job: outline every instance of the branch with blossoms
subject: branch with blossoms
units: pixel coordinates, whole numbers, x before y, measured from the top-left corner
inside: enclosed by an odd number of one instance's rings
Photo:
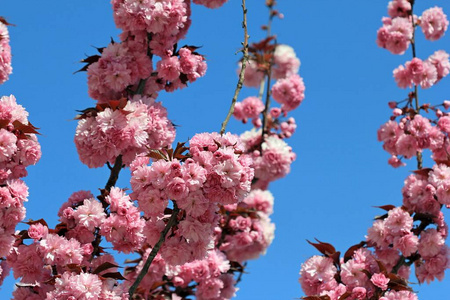
[[[274,226],[269,217],[273,210],[273,195],[267,190],[270,183],[287,175],[295,155],[284,139],[291,137],[296,127],[295,120],[286,116],[303,101],[305,87],[298,73],[300,62],[291,47],[276,43],[271,31],[271,20],[280,15],[275,9],[276,1],[265,1],[269,11],[269,23],[265,28],[268,37],[259,43],[248,44],[246,0],[242,0],[244,39],[239,79],[229,112],[220,132],[194,134],[188,145],[180,143],[172,149],[176,131],[164,107],[156,100],[160,92],[174,92],[187,86],[206,74],[206,61],[193,45],[178,46],[190,27],[190,0],[135,1],[131,0],[112,0],[114,21],[122,32],[118,39],[82,61],[86,65],[80,70],[87,73],[88,93],[97,102],[91,107],[80,111],[74,140],[81,162],[90,168],[109,167],[109,179],[96,198],[90,191],[75,191],[58,211],[59,223],[53,229],[43,219],[25,222],[30,227],[13,236],[14,227],[25,218],[23,204],[26,200],[27,188],[18,178],[26,175],[25,166],[36,163],[41,154],[35,135],[37,130],[28,121],[24,109],[15,103],[13,96],[2,98],[0,105],[0,130],[2,141],[0,155],[2,183],[1,213],[11,218],[2,218],[0,238],[5,241],[0,248],[0,280],[4,279],[10,267],[18,281],[12,299],[173,299],[229,299],[233,297],[245,271],[246,261],[263,255],[273,239]],[[231,115],[244,122],[251,118],[255,128],[239,136],[224,132]],[[257,78],[256,87],[266,87],[266,105],[257,97],[251,97],[237,103],[241,86],[253,87],[252,78]],[[132,193],[116,186],[121,170],[130,167]],[[112,251],[135,255],[139,258],[126,261],[127,266],[122,273]],[[227,0],[192,0],[211,9],[221,7]],[[2,26],[1,42],[8,42],[6,26]],[[10,61],[2,60],[1,69],[10,72]],[[272,96],[282,107],[270,107]],[[4,57],[11,58],[9,51]]]
[[[427,39],[433,41],[442,37],[450,24],[441,8],[435,7],[425,10],[420,17],[413,14],[414,0],[393,0],[388,3],[388,16],[382,19],[383,25],[377,32],[377,45],[395,54],[403,54],[411,46],[413,59],[393,70],[394,78],[400,88],[412,88],[404,100],[389,102],[389,106],[393,111],[391,119],[378,130],[378,139],[383,142],[383,148],[392,155],[388,162],[395,168],[406,164],[402,161],[416,156],[418,169],[406,179],[402,189],[403,199],[403,206],[386,205],[379,207],[387,213],[376,218],[364,241],[349,248],[342,258],[331,244],[320,242],[311,244],[321,252],[323,256],[313,256],[302,265],[299,280],[307,299],[365,299],[384,300],[405,299],[412,300],[419,299],[409,284],[411,265],[415,266],[415,275],[420,283],[429,283],[437,279],[442,281],[446,269],[450,268],[450,249],[445,243],[448,233],[448,227],[444,219],[443,208],[450,207],[450,183],[449,128],[450,120],[449,113],[442,111],[449,108],[448,100],[438,105],[420,104],[418,92],[419,88],[426,89],[435,85],[448,75],[450,70],[449,54],[442,50],[437,51],[424,61],[416,56],[415,31],[419,26]],[[431,168],[423,168],[422,151],[430,148],[435,165]]]

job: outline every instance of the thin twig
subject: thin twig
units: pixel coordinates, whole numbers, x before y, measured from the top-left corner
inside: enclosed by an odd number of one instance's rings
[[[415,36],[415,28],[413,8],[414,6],[414,1],[412,1],[411,4],[411,19],[413,30],[411,42],[412,54],[413,58],[416,58]],[[420,113],[420,109],[418,97],[418,87],[415,83],[414,88],[415,109],[415,110],[418,115]],[[422,153],[418,150],[416,154],[417,162],[417,166],[420,170],[423,166],[423,162]]]
[[[248,39],[249,39],[247,27],[247,11],[245,3],[245,0],[242,0],[243,18],[242,26],[244,30],[244,42],[242,43],[243,47],[243,56],[240,74],[230,108],[221,128],[220,133],[222,135],[225,133],[226,127],[234,111],[234,109],[238,96],[243,85],[245,69],[249,58],[248,51]]]
[[[145,263],[143,268],[137,277],[135,281],[129,290],[129,299],[132,299],[132,297],[141,282],[147,273],[152,262],[156,256],[165,240],[167,234],[172,227],[176,225],[177,219],[178,214],[180,210],[177,205],[175,201],[173,203],[173,209],[172,214],[169,220],[164,229],[161,233],[158,241],[151,251]]]
[[[270,60],[267,78],[266,95],[265,108],[263,112],[262,113],[263,120],[262,121],[262,139],[261,143],[265,142],[264,141],[265,134],[267,133],[267,124],[268,116],[271,100],[271,91],[270,87],[271,77],[272,68],[273,60],[273,51],[272,53],[271,62]]]

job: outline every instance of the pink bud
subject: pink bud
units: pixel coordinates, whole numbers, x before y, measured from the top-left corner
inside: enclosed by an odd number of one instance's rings
[[[401,109],[397,108],[396,107],[393,111],[393,115],[395,116],[399,116],[403,114],[401,113],[403,113]]]
[[[438,118],[439,118],[443,116],[443,112],[439,109],[437,109],[435,113]]]
[[[270,115],[274,118],[276,119],[277,118],[281,115],[281,109],[279,108],[272,108],[270,111]]]
[[[389,108],[394,109],[397,107],[397,102],[393,101],[390,101],[388,104]]]
[[[257,128],[260,128],[262,126],[262,122],[260,118],[257,118],[252,120],[252,124]]]
[[[443,104],[445,109],[449,109],[450,107],[450,100],[444,100]]]

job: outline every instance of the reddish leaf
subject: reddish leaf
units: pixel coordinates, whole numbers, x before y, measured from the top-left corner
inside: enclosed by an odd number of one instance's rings
[[[419,169],[412,172],[417,175],[421,175],[427,177],[428,177],[429,172],[433,170],[430,168],[422,168],[424,169]]]
[[[73,272],[80,273],[83,271],[80,265],[76,264],[67,264],[66,266],[69,270]]]
[[[392,273],[388,274],[389,281],[388,286],[392,289],[398,291],[407,290],[412,291],[412,290],[404,279],[397,275]]]
[[[384,273],[382,274],[387,275],[387,270],[385,266],[381,261],[377,260],[376,261],[379,267],[381,273]]]
[[[310,244],[315,247],[318,251],[327,256],[330,256],[336,252],[335,248],[330,244],[328,243],[324,243],[316,239],[316,241],[319,243],[313,243],[308,240],[306,241]]]
[[[380,208],[386,211],[389,211],[395,208],[397,206],[391,205],[384,205],[382,206],[373,206],[376,208]]]
[[[15,26],[15,25],[8,22],[5,18],[0,16],[0,22],[7,26]]]
[[[344,257],[344,262],[346,262],[351,259],[355,251],[361,248],[366,245],[366,242],[363,241],[358,244],[352,246],[345,252]]]
[[[111,268],[115,268],[119,267],[119,266],[109,262],[105,262],[99,266],[94,270],[93,274],[99,274],[99,273]]]
[[[14,128],[20,131],[25,134],[38,134],[39,136],[39,132],[36,130],[40,128],[33,126],[29,121],[27,125],[23,124],[22,123],[18,121],[14,121],[13,124]]]
[[[163,159],[167,161],[167,157],[160,152],[161,151],[156,150],[152,150],[146,155],[149,157],[155,159],[153,160],[158,160]]]
[[[0,123],[0,128],[6,128],[9,123],[9,120],[2,120],[1,118]]]
[[[118,280],[126,280],[125,276],[124,278],[123,275],[119,272],[115,272],[111,273],[107,273],[102,275],[101,276],[105,278],[110,278]]]
[[[338,300],[344,300],[351,296],[352,294],[348,292],[345,292],[343,295],[338,298]]]
[[[325,296],[313,296],[303,297],[300,299],[309,300],[331,300],[331,298],[327,295],[323,295]]]
[[[163,281],[159,281],[161,282],[154,282],[150,289],[150,290],[154,290],[159,287],[164,285],[166,283]]]
[[[47,227],[48,227],[48,225],[45,220],[41,218],[42,219],[36,220],[32,220],[31,218],[28,222],[24,222],[25,224],[30,225],[38,224],[39,223]]]
[[[97,109],[95,107],[91,107],[83,110],[76,110],[82,114],[76,116],[74,119],[77,120],[84,119],[90,117],[95,117],[97,114]]]
[[[80,69],[73,73],[75,74],[79,72],[87,71],[87,70],[91,64],[95,63],[102,57],[99,55],[91,55],[93,56],[89,56],[79,62],[84,63],[86,63],[86,65]]]

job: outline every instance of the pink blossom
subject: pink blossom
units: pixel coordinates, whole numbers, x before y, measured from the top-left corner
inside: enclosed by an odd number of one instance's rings
[[[292,110],[299,106],[304,99],[304,95],[305,87],[302,79],[298,74],[294,74],[284,79],[279,80],[272,86],[272,95],[275,100],[282,105],[282,109],[287,112]]]
[[[420,25],[425,36],[429,40],[434,41],[442,37],[447,29],[449,24],[447,17],[443,12],[442,8],[438,7],[434,7],[428,9],[423,12],[420,18]]]
[[[95,227],[99,227],[102,222],[103,222],[105,218],[105,214],[101,203],[95,199],[85,199],[82,205],[77,208],[73,215],[75,221],[88,229],[92,231]]]
[[[40,223],[35,223],[37,224],[32,224],[28,230],[28,236],[33,239],[36,240],[38,240],[47,236],[48,232],[48,227]]]
[[[429,57],[427,61],[429,62],[436,68],[437,72],[437,81],[438,81],[445,77],[449,74],[450,70],[450,65],[449,54],[442,50],[438,50]],[[448,106],[447,108],[444,102],[444,106],[448,110]]]
[[[300,61],[297,57],[295,52],[293,48],[287,45],[283,44],[278,44],[275,49],[274,54],[272,70],[272,75],[274,79],[282,79],[287,78],[297,73],[298,73],[300,65]]]
[[[411,10],[411,5],[409,1],[405,0],[394,0],[389,2],[388,7],[388,13],[392,18],[399,17],[408,17],[409,13]]]
[[[382,290],[386,290],[388,287],[388,282],[391,280],[384,275],[385,274],[379,273],[375,273],[377,274],[373,274],[370,280],[376,286],[382,289]]]
[[[445,243],[445,241],[441,234],[437,230],[433,228],[429,228],[421,233],[418,248],[420,255],[425,258],[434,256],[438,254],[441,250]]]
[[[203,5],[209,8],[216,8],[220,7],[229,0],[194,0],[192,1],[196,4]]]
[[[11,50],[9,42],[10,42],[9,35],[7,27],[4,23],[0,21],[0,84],[1,84],[8,80],[9,76],[12,72],[11,61]]]
[[[312,295],[316,295],[321,285],[328,282],[333,280],[337,270],[333,263],[332,259],[321,256],[313,256],[303,263],[300,271],[300,276],[299,281],[301,285],[303,290],[307,296]]]

